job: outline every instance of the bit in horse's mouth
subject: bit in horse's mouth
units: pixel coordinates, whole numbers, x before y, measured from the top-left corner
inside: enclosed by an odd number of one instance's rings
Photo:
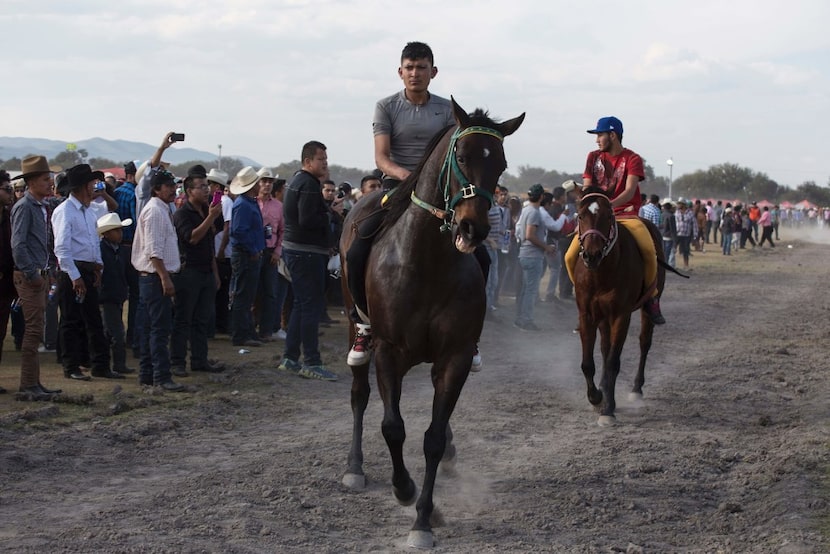
[[[464,238],[461,233],[457,233],[455,240],[455,245],[458,250],[463,253],[471,253],[475,250],[475,246],[474,246],[466,240]]]

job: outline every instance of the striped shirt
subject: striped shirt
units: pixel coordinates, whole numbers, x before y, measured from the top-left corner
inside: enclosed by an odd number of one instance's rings
[[[157,197],[153,196],[146,203],[140,213],[133,244],[131,259],[132,264],[137,271],[147,273],[156,273],[150,258],[161,259],[168,273],[178,273],[181,265],[178,244],[178,237],[173,222],[169,206]]]
[[[658,226],[660,225],[661,217],[661,211],[660,207],[650,202],[642,207],[642,217]]]
[[[113,192],[118,204],[116,211],[122,221],[128,218],[132,220],[132,224],[122,230],[123,235],[122,242],[132,243],[136,227],[137,218],[135,185],[129,182],[125,182]]]

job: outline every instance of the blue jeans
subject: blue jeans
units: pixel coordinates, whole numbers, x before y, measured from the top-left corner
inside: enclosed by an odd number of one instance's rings
[[[189,342],[191,353],[191,369],[202,370],[208,366],[208,331],[211,315],[215,313],[216,284],[213,271],[201,271],[184,267],[179,275],[173,277],[176,293],[174,305],[174,323],[170,347],[172,367],[186,368],[187,347]]]
[[[231,257],[233,297],[231,318],[232,322],[232,332],[231,336],[233,345],[241,345],[246,341],[258,338],[254,326],[251,311],[257,290],[261,261],[258,255],[254,256],[242,250],[234,249]]]
[[[485,245],[486,250],[490,258],[491,263],[487,280],[486,291],[487,307],[488,311],[495,304],[496,298],[496,294],[499,284],[499,269],[498,260],[499,262],[498,250],[487,245]]]
[[[139,289],[143,328],[140,337],[141,341],[140,372],[139,376],[140,382],[158,384],[171,380],[169,351],[168,346],[172,330],[172,319],[173,303],[172,298],[164,296],[160,277],[156,273],[139,277]]]
[[[722,250],[724,255],[731,255],[732,237],[732,233],[722,232]]]
[[[544,257],[519,257],[519,264],[522,270],[522,280],[521,289],[517,298],[517,306],[518,314],[516,322],[520,324],[527,324],[533,322],[533,311],[539,291],[539,285],[543,274],[544,266]]]
[[[288,323],[285,353],[285,357],[293,361],[299,361],[301,345],[303,350],[304,366],[321,365],[322,362],[318,346],[319,321],[325,301],[324,297],[328,255],[284,249],[282,255],[290,272],[294,298],[293,308]]]
[[[277,332],[281,329],[283,308],[291,283],[278,272],[276,279],[276,292],[274,302],[274,319],[273,332]]]
[[[675,244],[673,240],[669,239],[663,238],[663,245],[665,260],[670,266],[674,267],[674,248]]]
[[[266,249],[262,256],[259,279],[257,297],[259,332],[260,336],[269,338],[273,332],[274,322],[276,315],[274,310],[276,298],[276,286],[278,273],[276,266],[271,264],[271,257],[274,249]]]

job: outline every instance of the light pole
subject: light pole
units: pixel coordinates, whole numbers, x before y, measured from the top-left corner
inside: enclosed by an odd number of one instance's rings
[[[222,145],[220,143],[218,146],[219,155],[218,160],[218,165],[217,169],[221,170],[222,149]]]
[[[672,192],[673,170],[673,158],[670,157],[666,162],[669,167],[670,175],[669,180],[668,191],[668,195],[671,200],[672,198]]]

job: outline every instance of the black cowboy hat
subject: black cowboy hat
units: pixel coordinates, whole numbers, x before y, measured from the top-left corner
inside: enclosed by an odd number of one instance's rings
[[[104,180],[104,174],[100,171],[92,171],[90,165],[86,164],[79,164],[70,168],[66,171],[67,183],[67,189],[71,191],[83,186],[85,186],[91,181],[96,180],[100,181]]]

